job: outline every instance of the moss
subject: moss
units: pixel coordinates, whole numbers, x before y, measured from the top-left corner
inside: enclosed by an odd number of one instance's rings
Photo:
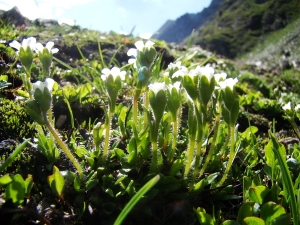
[[[33,124],[33,120],[30,117],[25,111],[24,103],[23,102],[19,102],[15,100],[9,100],[5,99],[0,102],[0,140],[11,139],[22,141],[23,138],[27,138],[32,137],[35,132],[35,125]]]

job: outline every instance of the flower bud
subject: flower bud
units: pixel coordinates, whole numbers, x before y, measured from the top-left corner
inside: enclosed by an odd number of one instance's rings
[[[31,100],[27,102],[25,106],[26,111],[38,124],[43,125],[45,124],[45,122],[44,118],[42,114],[42,112],[38,103],[34,100]]]

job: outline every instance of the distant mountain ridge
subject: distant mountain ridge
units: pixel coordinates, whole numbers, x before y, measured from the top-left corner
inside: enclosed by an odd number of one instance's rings
[[[262,40],[264,35],[275,32],[282,29],[300,17],[300,0],[213,0],[209,7],[205,8],[202,12],[194,14],[186,14],[173,21],[167,21],[152,38],[169,42],[174,42],[178,44],[186,43],[193,29],[195,29],[193,40],[193,44],[196,44],[207,50],[223,55],[229,58],[235,58],[240,55],[247,53],[254,46]]]
[[[160,40],[164,40],[167,42],[171,42],[180,43],[188,36],[192,33],[193,29],[198,29],[203,25],[211,18],[212,18],[216,11],[217,11],[222,0],[212,0],[210,6],[202,10],[202,11],[198,13],[192,14],[187,13],[175,20],[168,20],[151,38],[157,39]]]

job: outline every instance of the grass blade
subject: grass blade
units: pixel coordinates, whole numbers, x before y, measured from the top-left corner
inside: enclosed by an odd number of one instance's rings
[[[131,210],[137,202],[141,199],[143,195],[149,191],[158,181],[161,178],[159,177],[161,176],[157,175],[154,177],[143,186],[132,198],[127,204],[121,212],[115,222],[114,225],[120,225]]]
[[[6,170],[4,169],[11,164],[16,157],[26,146],[28,142],[28,140],[25,140],[24,142],[17,146],[17,147],[12,153],[5,161],[0,167],[0,173],[4,171],[2,170]]]
[[[290,203],[291,211],[292,211],[293,223],[294,225],[298,225],[299,223],[298,207],[294,190],[291,176],[287,165],[286,160],[282,155],[279,150],[279,144],[274,135],[270,132],[269,133],[269,134],[273,144],[273,150],[276,158],[277,158],[282,174],[283,183],[286,190],[287,194],[289,197],[288,202]]]

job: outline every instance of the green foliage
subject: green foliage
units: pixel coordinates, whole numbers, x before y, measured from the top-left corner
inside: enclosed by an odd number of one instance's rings
[[[226,0],[221,3],[219,9],[213,17],[208,23],[201,27],[196,37],[194,37],[196,43],[213,52],[232,58],[250,51],[256,44],[260,44],[261,40],[265,34],[277,34],[276,30],[280,30],[282,28],[289,22],[295,21],[299,16],[299,6],[297,0],[283,1],[268,0],[261,3],[253,0],[243,1],[242,0],[234,1]],[[274,41],[270,38],[264,42],[268,44],[268,40]]]
[[[32,136],[35,132],[35,125],[34,125],[32,120],[29,115],[25,112],[24,106],[24,102],[8,100],[7,99],[3,99],[0,103],[0,137],[4,139],[15,137],[15,133],[16,134],[20,135],[17,137],[20,141],[24,138],[32,137]]]

